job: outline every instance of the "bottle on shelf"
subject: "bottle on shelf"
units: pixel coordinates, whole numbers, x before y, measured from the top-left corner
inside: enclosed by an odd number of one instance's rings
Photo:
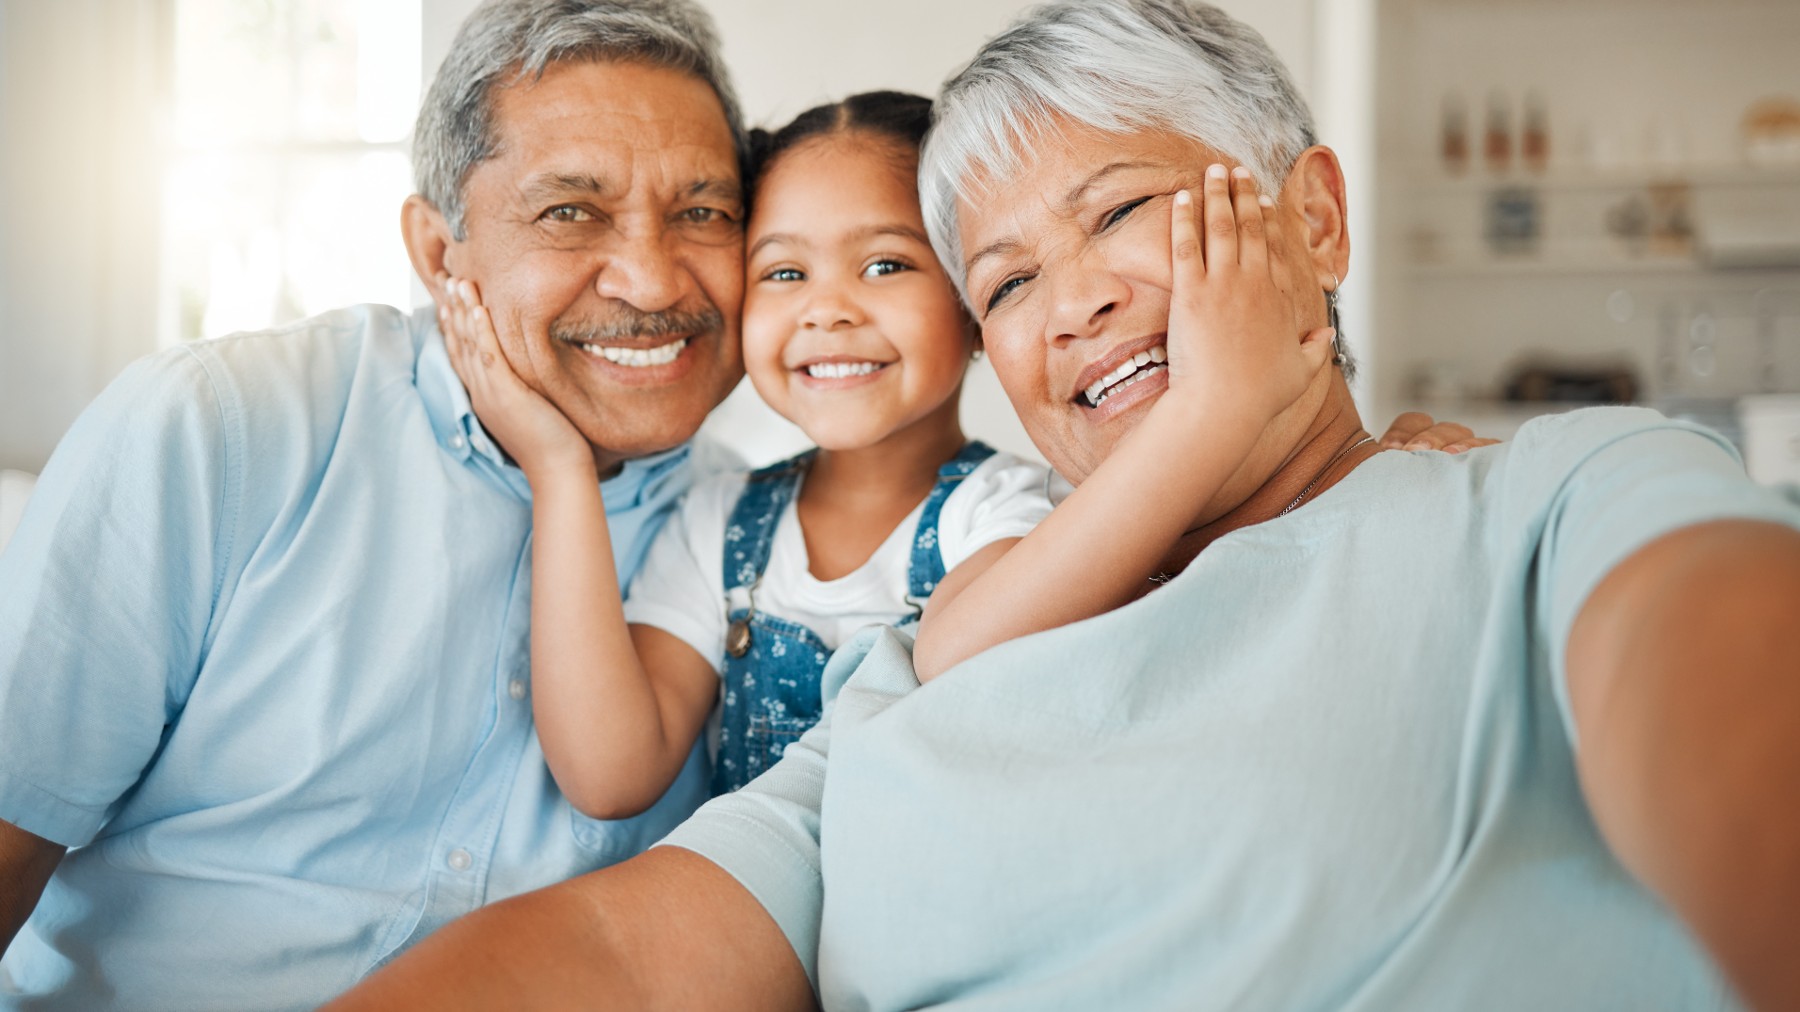
[[[1520,157],[1525,168],[1534,173],[1543,173],[1548,165],[1549,147],[1547,114],[1542,96],[1534,91],[1527,92],[1524,103],[1523,121],[1520,145]]]
[[[1441,123],[1440,154],[1444,169],[1452,175],[1460,175],[1467,169],[1469,161],[1469,147],[1467,111],[1461,95],[1453,91],[1446,94],[1443,102]]]
[[[1484,140],[1484,158],[1490,172],[1503,173],[1510,169],[1512,156],[1512,139],[1510,123],[1510,111],[1504,93],[1496,89],[1490,96],[1488,104]]]

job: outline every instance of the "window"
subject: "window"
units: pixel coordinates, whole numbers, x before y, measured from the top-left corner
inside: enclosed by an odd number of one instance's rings
[[[398,228],[401,202],[412,190],[408,144],[420,93],[420,0],[179,0],[175,3],[173,117],[164,198],[159,337],[162,345],[276,325],[356,302],[381,302],[406,308],[411,302],[411,274]]]

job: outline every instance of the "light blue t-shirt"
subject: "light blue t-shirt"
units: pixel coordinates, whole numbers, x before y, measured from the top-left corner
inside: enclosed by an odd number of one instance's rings
[[[314,1007],[431,930],[478,906],[625,858],[665,833],[705,797],[704,757],[696,755],[660,804],[635,820],[597,823],[580,816],[556,792],[532,730],[529,661],[530,487],[478,426],[429,315],[365,306],[328,314],[282,330],[181,347],[135,363],[77,422],[50,462],[0,563],[0,818],[72,849],[0,966],[0,1008],[260,1009]],[[602,486],[622,581],[637,568],[657,527],[698,469],[686,448],[631,462]]]
[[[1597,835],[1576,779],[1562,668],[1567,632],[1590,590],[1623,558],[1664,532],[1710,519],[1747,516],[1800,526],[1794,493],[1755,487],[1718,437],[1642,409],[1583,411],[1526,425],[1513,443],[1461,455],[1381,453],[1302,509],[1219,539],[1168,586],[1110,614],[996,647],[918,689],[904,638],[874,632],[843,648],[831,674],[840,678],[865,653],[826,719],[761,780],[711,803],[665,842],[703,853],[739,879],[782,926],[830,1009],[1195,1009],[1328,1010],[1713,1009],[1733,1006],[1728,986],[1681,924],[1623,870]]]

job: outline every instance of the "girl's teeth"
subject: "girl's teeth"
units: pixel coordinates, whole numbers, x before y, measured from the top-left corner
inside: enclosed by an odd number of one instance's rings
[[[1150,374],[1150,369],[1138,374],[1140,369],[1152,364],[1163,365],[1167,360],[1166,347],[1160,345],[1138,353],[1091,385],[1084,392],[1090,405],[1096,407],[1107,397],[1109,388],[1129,378],[1133,382]]]
[[[582,346],[588,353],[616,364],[637,368],[669,364],[675,360],[688,343],[686,338],[653,348],[628,348],[588,344]]]
[[[807,375],[816,378],[840,378],[870,374],[882,368],[881,364],[873,362],[859,362],[853,363],[836,362],[832,363],[816,363],[806,367]]]

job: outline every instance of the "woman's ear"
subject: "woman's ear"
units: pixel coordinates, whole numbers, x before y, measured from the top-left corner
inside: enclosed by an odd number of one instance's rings
[[[453,240],[447,221],[438,209],[419,194],[412,194],[403,202],[401,226],[405,245],[413,268],[435,301],[441,304],[445,301],[441,278],[452,273],[447,264]]]
[[[1284,185],[1283,200],[1298,212],[1305,224],[1305,247],[1315,275],[1322,278],[1328,274],[1341,279],[1347,275],[1350,249],[1345,189],[1341,168],[1334,152],[1321,144],[1302,151]]]

